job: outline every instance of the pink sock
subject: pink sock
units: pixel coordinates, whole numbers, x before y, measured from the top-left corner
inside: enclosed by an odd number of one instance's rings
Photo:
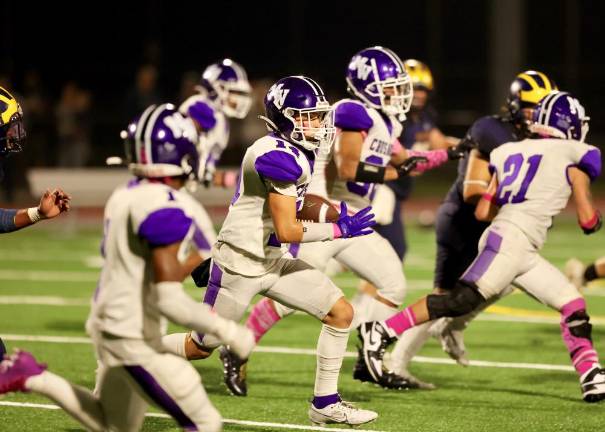
[[[397,336],[402,334],[403,332],[412,327],[415,326],[416,319],[411,307],[407,307],[393,316],[384,321],[392,336]]]
[[[247,320],[246,325],[253,333],[257,343],[267,331],[275,325],[281,318],[275,310],[270,299],[266,298],[262,298],[253,308]]]
[[[580,376],[599,363],[598,355],[594,348],[591,340],[586,337],[578,337],[573,335],[570,329],[570,325],[578,321],[582,321],[582,317],[586,314],[586,303],[582,297],[565,304],[561,310],[561,326],[562,336],[569,352],[573,365]],[[573,318],[568,322],[569,317]]]

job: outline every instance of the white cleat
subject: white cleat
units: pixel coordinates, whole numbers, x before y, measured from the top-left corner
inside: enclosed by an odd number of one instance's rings
[[[584,402],[593,403],[598,402],[605,399],[605,369],[601,369],[599,365],[595,365],[593,368],[584,373],[580,379],[583,398]]]
[[[441,318],[434,323],[429,329],[430,334],[438,339],[442,346],[443,351],[446,353],[460,365],[465,367],[470,364],[466,351],[463,334],[464,327],[458,328],[454,328],[452,318]]]
[[[308,412],[311,422],[317,425],[323,426],[327,424],[345,424],[353,426],[369,423],[377,418],[378,414],[374,411],[361,409],[355,407],[350,402],[341,401],[319,409],[312,404]]]
[[[584,279],[584,274],[586,267],[581,261],[575,258],[570,258],[566,263],[564,267],[564,273],[570,282],[575,286],[578,291],[582,290],[585,282]]]

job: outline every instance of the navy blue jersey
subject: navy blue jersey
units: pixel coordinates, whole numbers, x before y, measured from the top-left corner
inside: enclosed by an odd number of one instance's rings
[[[514,125],[508,120],[498,116],[485,116],[475,121],[467,133],[478,145],[477,149],[486,160],[489,160],[489,155],[494,149],[507,142],[518,141],[520,138],[517,133]],[[448,192],[444,201],[448,202],[452,202],[463,205],[463,184],[467,168],[469,155],[459,160],[458,167],[458,174],[456,180]],[[472,205],[474,212],[474,205]]]

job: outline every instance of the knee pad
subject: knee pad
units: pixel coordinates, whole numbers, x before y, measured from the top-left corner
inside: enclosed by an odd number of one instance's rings
[[[567,327],[572,335],[577,338],[589,339],[592,343],[592,324],[589,323],[590,318],[586,311],[587,310],[578,310],[572,314],[564,320],[563,325]]]
[[[454,289],[446,294],[442,295],[437,295],[431,294],[427,296],[427,307],[429,312],[429,316],[431,320],[443,317],[456,317],[468,314],[478,307],[481,303],[485,302],[485,300],[474,285],[466,282],[458,281]]]

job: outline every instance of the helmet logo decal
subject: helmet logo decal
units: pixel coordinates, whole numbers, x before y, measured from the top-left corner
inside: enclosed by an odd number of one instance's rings
[[[357,71],[357,78],[362,80],[366,80],[372,70],[372,66],[367,64],[369,60],[367,57],[359,56],[355,56],[352,60],[351,65],[350,63],[350,68]]]
[[[285,102],[287,96],[290,91],[289,89],[284,89],[282,84],[276,86],[275,85],[271,87],[267,96],[268,100],[273,102],[278,109],[282,108]]]
[[[219,76],[221,72],[221,69],[219,65],[215,64],[213,64],[206,69],[203,74],[203,78],[207,80],[212,82],[216,80]]]
[[[166,117],[164,120],[165,125],[170,129],[174,137],[175,138],[179,139],[184,136],[190,139],[194,139],[197,133],[194,126],[192,122],[185,118],[179,113],[174,114]]]

